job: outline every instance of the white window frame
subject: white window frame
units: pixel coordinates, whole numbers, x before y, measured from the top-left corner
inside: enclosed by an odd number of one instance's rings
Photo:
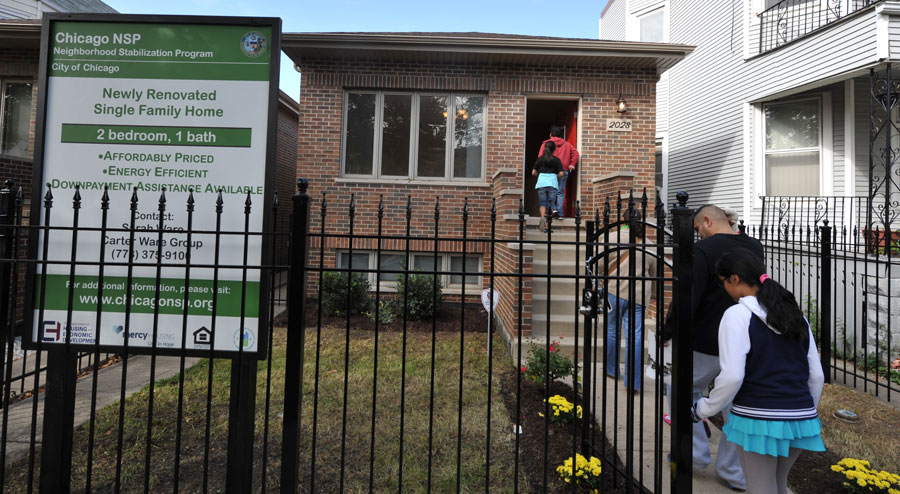
[[[757,134],[754,148],[760,152],[754,153],[756,186],[755,186],[757,198],[754,202],[757,207],[762,206],[759,197],[769,195],[767,190],[766,157],[769,153],[766,148],[765,135],[766,126],[765,115],[765,107],[770,105],[787,104],[813,100],[818,101],[819,111],[819,148],[803,148],[793,149],[786,152],[793,152],[817,150],[819,154],[819,196],[826,196],[834,194],[833,145],[833,128],[831,102],[831,96],[829,92],[819,94],[761,103],[754,106],[754,115],[758,118],[755,127]],[[778,151],[771,154],[779,154]]]
[[[8,84],[23,83],[32,84],[32,98],[31,107],[34,107],[34,82],[35,81],[23,78],[0,78],[0,149],[2,149],[3,143],[4,118],[6,109],[6,98],[5,96]],[[26,150],[25,154],[21,156],[13,155],[8,156],[19,158],[31,158],[28,155],[28,143],[26,143]],[[29,125],[31,125],[31,109],[29,109]]]
[[[668,18],[667,5],[663,6],[640,14],[635,16],[635,39],[638,41],[643,41],[640,39],[641,31],[641,21],[644,19],[653,15],[662,14],[662,40],[657,42],[666,43],[669,39]]]
[[[486,175],[488,120],[488,95],[483,93],[418,91],[368,90],[345,89],[343,97],[341,136],[341,178],[354,178],[404,182],[416,181],[423,182],[459,182],[467,184],[484,182]],[[483,98],[482,147],[480,177],[453,177],[453,136],[455,132],[455,113],[456,109],[455,98],[461,96],[473,96]],[[411,104],[409,168],[407,176],[382,175],[381,156],[383,138],[384,95],[411,95]],[[445,146],[445,164],[444,175],[439,177],[420,176],[418,172],[419,116],[420,96],[446,96],[448,99]],[[373,137],[372,174],[350,174],[346,172],[346,147],[349,94],[376,94],[376,100],[374,133]]]

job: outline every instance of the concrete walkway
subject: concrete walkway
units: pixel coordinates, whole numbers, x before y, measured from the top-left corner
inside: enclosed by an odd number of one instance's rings
[[[34,397],[16,403],[10,407],[8,415],[6,463],[9,464],[28,455],[30,443]],[[98,371],[97,377],[97,394],[96,409],[118,402],[121,396],[122,374],[123,364],[120,362]],[[125,393],[129,396],[150,383],[151,356],[133,356],[128,359]],[[94,375],[90,374],[79,379],[76,386],[75,411],[75,428],[89,421],[91,409],[91,393]],[[173,357],[157,357],[155,379],[160,380],[180,373],[180,359]],[[40,446],[43,426],[44,393],[39,393],[38,399],[35,429],[36,448]],[[184,361],[186,369],[194,365],[200,358],[188,358]],[[4,432],[0,422],[0,433]]]

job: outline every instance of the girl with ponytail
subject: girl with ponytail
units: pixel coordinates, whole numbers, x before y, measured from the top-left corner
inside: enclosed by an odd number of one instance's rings
[[[764,262],[747,249],[737,249],[721,257],[716,268],[725,291],[738,303],[724,312],[718,332],[720,373],[708,398],[702,398],[693,405],[691,412],[695,422],[715,414],[731,405],[730,414],[723,430],[728,440],[738,445],[738,453],[747,483],[748,493],[787,494],[787,475],[802,450],[825,451],[817,408],[824,382],[824,377],[813,335],[792,294],[765,274]]]
[[[554,156],[556,146],[551,140],[544,143],[544,149],[543,153],[536,161],[532,170],[532,175],[539,176],[535,187],[538,193],[542,230],[545,234],[548,230],[545,223],[545,218],[555,203],[558,190],[558,181],[564,174],[563,168],[560,159]]]

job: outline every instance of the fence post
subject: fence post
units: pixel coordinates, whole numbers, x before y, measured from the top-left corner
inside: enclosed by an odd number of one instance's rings
[[[12,259],[16,254],[13,250],[15,211],[15,195],[12,190],[14,183],[10,180],[6,180],[4,188],[0,189],[0,259]],[[14,319],[7,316],[10,309],[9,300],[11,284],[11,262],[0,262],[0,343],[5,348],[7,339],[12,337],[12,327],[7,328],[6,323]],[[14,302],[11,310],[16,311]]]
[[[692,211],[686,205],[689,195],[683,191],[676,193],[678,205],[673,208],[673,232],[676,245],[674,272],[674,283],[673,296],[675,329],[673,337],[672,388],[672,425],[671,448],[674,465],[671,486],[671,493],[684,493],[692,491],[692,429],[693,425],[689,411],[692,403],[693,361],[692,349],[693,327],[691,310],[692,302],[693,272],[693,236]]]
[[[832,310],[831,304],[832,292],[832,229],[827,218],[821,228],[821,301],[819,305],[821,311],[819,332],[820,336],[819,344],[821,363],[826,383],[831,383],[831,374],[830,370],[831,352]]]
[[[304,356],[305,326],[305,312],[310,197],[307,195],[308,181],[302,178],[297,178],[298,191],[293,197],[293,220],[290,245],[290,269],[288,291],[288,321],[287,334],[282,446],[282,466],[280,487],[282,494],[296,493],[298,477],[298,455]],[[324,242],[324,236],[319,240]]]
[[[226,466],[226,492],[233,493],[241,492],[248,493],[252,492],[253,461],[248,461],[254,448],[257,374],[257,361],[250,357],[242,355],[231,360],[231,369],[227,453]],[[266,481],[265,473],[262,473],[262,483]]]

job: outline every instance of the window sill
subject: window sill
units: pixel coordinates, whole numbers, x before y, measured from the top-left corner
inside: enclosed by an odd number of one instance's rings
[[[358,178],[350,177],[339,177],[335,179],[335,183],[358,184],[381,184],[404,185],[454,187],[469,187],[490,188],[492,184],[479,180],[433,180],[411,179],[391,179],[369,178],[362,177]]]

